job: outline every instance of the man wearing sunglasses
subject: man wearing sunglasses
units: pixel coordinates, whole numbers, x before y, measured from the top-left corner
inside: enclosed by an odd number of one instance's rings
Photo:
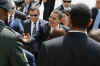
[[[50,27],[48,26],[48,22],[45,21],[40,19],[39,18],[40,13],[38,7],[34,7],[32,6],[29,10],[29,19],[26,20],[24,26],[23,40],[27,43],[28,43],[28,46],[32,48],[31,50],[27,49],[30,51],[34,54],[35,54],[36,57],[39,50],[40,43],[48,38]]]
[[[58,6],[60,7],[55,8],[60,11],[66,10],[66,11],[70,12],[71,8],[71,4],[72,0],[62,0],[62,5]]]

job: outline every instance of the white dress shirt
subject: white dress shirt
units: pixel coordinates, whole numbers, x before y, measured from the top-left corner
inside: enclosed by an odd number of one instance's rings
[[[32,34],[34,30],[35,25],[34,22],[31,22],[31,37],[32,35]]]
[[[38,24],[39,26],[39,20],[38,20],[35,22],[31,22],[31,37],[34,30],[34,28],[37,28],[35,30],[38,31],[39,29]],[[34,24],[36,23],[36,25]]]

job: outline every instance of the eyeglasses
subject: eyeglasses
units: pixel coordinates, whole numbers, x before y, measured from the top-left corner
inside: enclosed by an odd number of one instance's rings
[[[68,2],[66,3],[71,3],[71,1],[65,1],[63,0],[64,3]]]
[[[31,16],[34,17],[32,16],[36,17],[39,15],[35,14],[33,15],[29,15]]]

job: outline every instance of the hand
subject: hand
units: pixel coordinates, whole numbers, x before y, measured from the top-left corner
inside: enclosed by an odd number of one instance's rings
[[[23,41],[26,43],[28,43],[30,40],[30,36],[28,32],[25,36],[25,33],[23,33],[22,36]]]

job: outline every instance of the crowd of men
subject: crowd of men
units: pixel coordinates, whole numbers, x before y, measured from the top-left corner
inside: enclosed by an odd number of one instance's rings
[[[100,66],[100,0],[96,0],[96,7],[95,7],[91,9],[85,4],[80,3],[76,4],[71,4],[72,0],[62,0],[62,4],[58,7],[54,9],[55,1],[57,0],[12,0],[14,1],[6,0],[0,0],[0,52],[1,50],[0,57],[0,66],[75,66]],[[43,20],[39,18],[40,14],[40,12],[39,8],[41,4],[42,1],[44,4]]]

